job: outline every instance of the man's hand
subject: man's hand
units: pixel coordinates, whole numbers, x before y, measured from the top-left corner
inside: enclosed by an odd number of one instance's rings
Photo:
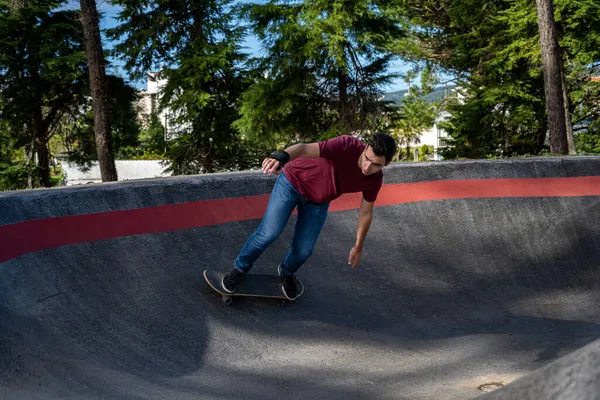
[[[277,160],[273,158],[266,158],[263,160],[262,167],[263,173],[268,173],[269,175],[274,174],[279,174],[283,171],[280,168],[280,162]]]
[[[314,143],[306,144],[300,143],[291,146],[282,151],[276,151],[272,153],[270,157],[263,160],[262,169],[264,173],[273,174],[280,174],[283,166],[288,162],[300,157],[307,158],[316,158],[320,156],[320,149],[318,143]]]
[[[353,269],[357,266],[361,258],[363,249],[355,246],[351,249],[348,261],[349,266],[351,264]]]

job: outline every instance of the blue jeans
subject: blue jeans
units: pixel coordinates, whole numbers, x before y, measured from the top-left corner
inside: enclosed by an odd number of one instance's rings
[[[284,229],[293,211],[297,206],[298,212],[297,219],[290,249],[281,264],[281,275],[288,276],[295,273],[310,257],[327,217],[329,203],[318,203],[307,201],[294,187],[282,173],[278,178],[272,191],[265,214],[260,225],[245,243],[235,262],[235,267],[245,273],[249,272],[255,262],[267,248],[273,242],[278,238]]]

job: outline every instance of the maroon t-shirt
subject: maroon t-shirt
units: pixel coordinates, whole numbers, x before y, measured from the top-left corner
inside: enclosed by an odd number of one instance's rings
[[[362,192],[364,200],[374,202],[382,185],[383,176],[382,170],[369,176],[363,174],[358,164],[360,156],[366,146],[360,140],[350,136],[341,136],[318,143],[320,148],[320,158],[298,158],[286,164],[284,171],[285,176],[294,186],[303,197],[310,201],[321,203],[332,201],[344,193]]]

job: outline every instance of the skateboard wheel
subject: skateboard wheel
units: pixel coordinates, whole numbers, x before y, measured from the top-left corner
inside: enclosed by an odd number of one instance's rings
[[[277,300],[277,305],[278,307],[282,307],[285,306],[286,302],[286,300]]]
[[[228,296],[223,296],[222,299],[222,301],[225,305],[230,306],[233,302],[233,298]]]

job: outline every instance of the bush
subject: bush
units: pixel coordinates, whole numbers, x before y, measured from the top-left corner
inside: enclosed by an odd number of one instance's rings
[[[131,160],[165,160],[165,155],[160,152],[156,150],[146,149],[137,149],[138,153],[130,157]]]
[[[30,169],[33,170],[32,168],[20,163],[0,163],[0,190],[18,190],[27,188],[28,182],[28,177]]]

